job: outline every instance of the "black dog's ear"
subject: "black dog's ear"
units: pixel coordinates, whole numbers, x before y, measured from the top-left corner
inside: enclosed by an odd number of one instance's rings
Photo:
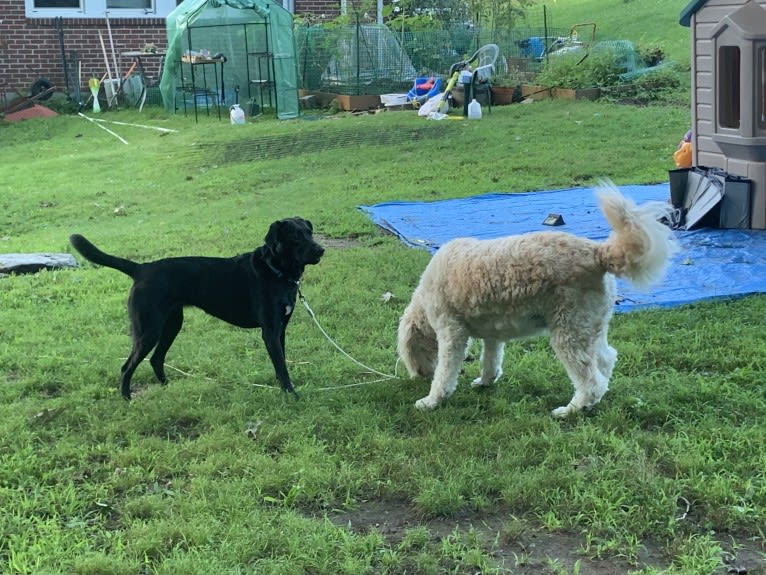
[[[309,231],[313,233],[313,226],[310,220],[304,219],[303,221],[306,223],[309,229]]]
[[[277,254],[279,251],[280,246],[279,235],[279,231],[282,225],[283,221],[274,221],[271,225],[264,239],[264,244],[272,253]]]

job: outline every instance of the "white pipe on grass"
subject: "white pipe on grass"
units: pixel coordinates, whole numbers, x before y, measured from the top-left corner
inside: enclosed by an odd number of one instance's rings
[[[122,122],[118,121],[113,121],[96,118],[94,118],[93,121],[103,123],[109,123],[119,125],[134,127],[156,130],[165,133],[176,133],[179,131],[177,130],[160,127],[151,126],[139,124]]]
[[[120,136],[111,130],[100,124],[93,119],[87,116],[80,112],[78,112],[78,115],[92,123],[98,127],[104,130],[115,137],[123,143],[128,145],[128,142]]]

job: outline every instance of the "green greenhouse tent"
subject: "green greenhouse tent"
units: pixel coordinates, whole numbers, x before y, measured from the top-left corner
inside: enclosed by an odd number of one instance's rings
[[[168,46],[160,88],[165,109],[171,113],[202,101],[207,105],[211,103],[227,107],[237,102],[246,110],[265,110],[273,107],[279,119],[296,118],[299,114],[296,54],[292,15],[281,6],[269,0],[184,0],[166,19]],[[189,76],[192,68],[189,64],[197,58],[220,55],[224,56],[214,66],[195,66],[196,80],[191,83]]]

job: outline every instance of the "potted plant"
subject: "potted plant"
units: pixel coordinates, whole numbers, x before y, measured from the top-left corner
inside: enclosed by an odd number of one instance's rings
[[[603,50],[596,53],[585,53],[581,51],[574,51],[558,55],[552,55],[537,78],[538,83],[551,89],[554,97],[569,99],[597,99],[600,95],[600,87],[612,85],[619,81],[619,75],[623,71],[619,63],[619,59],[609,50]]]
[[[536,72],[529,70],[529,59],[517,58],[513,59],[509,58],[505,70],[499,72],[491,78],[491,87],[493,98],[493,103],[500,105],[518,102],[531,95],[544,97],[545,88],[541,91],[529,88],[531,82],[534,78]]]
[[[523,99],[522,94],[522,87],[521,83],[507,83],[500,81],[498,82],[492,81],[491,86],[492,100],[494,105],[505,105],[520,101]]]

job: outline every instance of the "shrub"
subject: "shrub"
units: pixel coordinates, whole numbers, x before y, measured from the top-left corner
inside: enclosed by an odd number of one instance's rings
[[[602,89],[602,96],[620,101],[629,101],[637,103],[662,103],[688,105],[690,90],[688,81],[684,81],[689,75],[671,62],[662,63],[656,66],[648,67],[642,62],[637,62],[633,51],[620,42],[613,45],[601,45],[587,54],[583,51],[574,51],[558,55],[552,55],[535,81],[542,86],[577,89],[598,87]]]
[[[624,71],[611,51],[603,50],[596,53],[588,54],[582,51],[574,51],[559,55],[552,54],[537,78],[537,83],[547,87],[556,87],[577,89],[608,86],[616,84],[619,80],[619,75]]]
[[[623,102],[627,100],[642,104],[659,103],[678,105],[688,105],[690,96],[689,74],[670,64],[666,64],[644,72],[607,89],[602,91],[602,96],[614,100]]]
[[[665,60],[665,54],[663,49],[657,45],[647,45],[649,46],[644,46],[639,49],[639,53],[642,60],[647,67],[651,67],[656,66]]]

